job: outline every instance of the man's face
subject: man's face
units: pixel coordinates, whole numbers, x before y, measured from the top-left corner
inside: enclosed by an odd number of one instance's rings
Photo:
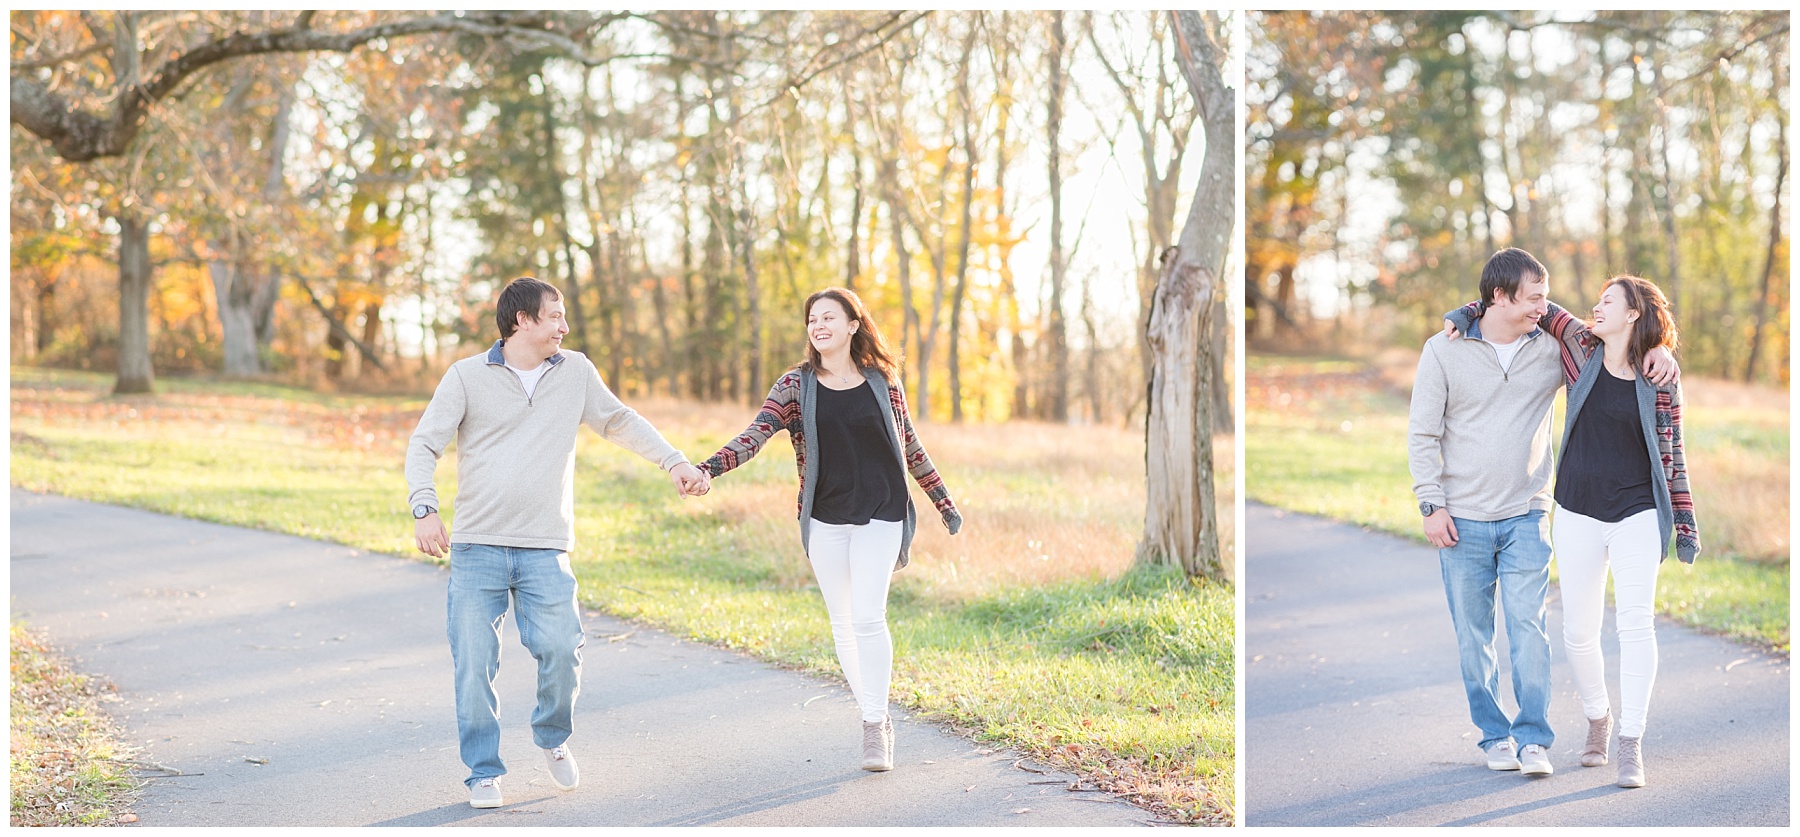
[[[1497,292],[1483,319],[1499,318],[1495,322],[1503,321],[1516,326],[1522,333],[1531,331],[1547,311],[1548,279],[1543,276],[1527,276],[1522,278],[1515,296],[1510,298],[1503,292]]]
[[[517,327],[509,343],[532,349],[546,359],[557,352],[562,337],[569,331],[566,321],[563,302],[546,294],[540,306],[538,319],[534,321],[521,312],[517,317]]]

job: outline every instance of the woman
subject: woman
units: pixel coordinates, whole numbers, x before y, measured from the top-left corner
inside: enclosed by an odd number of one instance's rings
[[[1672,543],[1681,562],[1692,563],[1700,549],[1683,448],[1681,388],[1677,382],[1657,387],[1642,376],[1645,357],[1658,348],[1673,352],[1679,339],[1665,296],[1654,284],[1635,276],[1616,276],[1605,285],[1589,326],[1553,306],[1540,323],[1562,342],[1569,384],[1563,445],[1556,478],[1553,534],[1564,613],[1564,640],[1589,726],[1581,764],[1589,767],[1606,765],[1612,725],[1600,640],[1608,568],[1613,576],[1620,655],[1618,787],[1644,787],[1646,779],[1641,742],[1658,659],[1654,625],[1654,596],[1658,570]],[[1449,317],[1461,330],[1468,329],[1467,307]]]
[[[942,481],[914,432],[894,359],[858,296],[847,289],[829,288],[810,295],[804,306],[808,339],[806,359],[778,379],[751,425],[699,467],[710,477],[720,476],[754,457],[780,428],[789,431],[800,475],[799,518],[802,545],[812,565],[828,611],[838,658],[860,709],[863,725],[863,770],[890,771],[893,765],[893,731],[887,711],[893,647],[885,615],[891,572],[906,565],[917,518],[902,475],[907,471],[931,500],[952,536],[960,530],[961,519]]]

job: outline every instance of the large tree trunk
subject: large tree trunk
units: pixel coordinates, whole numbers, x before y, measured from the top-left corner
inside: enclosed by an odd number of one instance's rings
[[[150,354],[148,328],[148,302],[152,273],[149,251],[149,220],[134,207],[121,210],[115,218],[120,227],[118,267],[120,288],[118,370],[114,394],[151,393],[154,388],[154,376]]]
[[[208,261],[222,333],[223,374],[229,377],[254,377],[264,372],[261,356],[270,336],[263,321],[271,317],[279,274],[273,266],[276,257],[271,246],[253,244],[235,229],[212,247],[220,256]],[[268,161],[261,191],[262,205],[278,213],[288,194],[284,174],[285,152],[291,137],[291,113],[296,98],[292,85],[281,86],[281,94],[270,128],[270,138],[265,147]],[[239,105],[222,108],[230,119],[240,118],[244,110]],[[268,266],[259,272],[256,266]]]
[[[1219,70],[1222,60],[1198,11],[1174,12],[1179,60],[1202,114],[1206,143],[1199,183],[1177,247],[1164,253],[1163,272],[1156,291],[1148,334],[1154,360],[1147,393],[1146,448],[1147,503],[1144,535],[1136,553],[1139,561],[1180,566],[1189,574],[1223,580],[1231,573],[1219,553],[1214,485],[1210,407],[1211,365],[1201,353],[1229,249],[1235,217],[1235,92],[1225,86]]]
[[[223,373],[230,377],[253,377],[262,372],[258,348],[252,286],[240,263],[226,258],[216,258],[208,261],[208,269],[218,303],[218,313],[222,329]]]

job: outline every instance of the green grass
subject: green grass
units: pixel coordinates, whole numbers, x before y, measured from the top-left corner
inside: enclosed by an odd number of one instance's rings
[[[41,637],[14,620],[10,627],[10,757],[9,768],[10,822],[12,826],[96,826],[136,820],[125,810],[132,803],[139,785],[124,760],[130,753],[119,741],[112,722],[99,708],[102,690],[86,677],[73,673]]]
[[[925,715],[1081,772],[1102,788],[1127,793],[1173,820],[1224,824],[1232,820],[1235,754],[1232,589],[1167,570],[1131,567],[1130,548],[1141,525],[1142,475],[1116,463],[1142,468],[1137,434],[1039,426],[992,428],[932,425],[920,430],[970,522],[953,540],[925,507],[911,567],[897,575],[888,610],[896,645],[893,699]],[[423,399],[321,395],[265,385],[160,380],[157,398],[110,398],[102,376],[14,368],[12,483],[23,488],[339,542],[359,548],[424,560],[413,548],[400,464]],[[709,498],[681,501],[657,469],[583,430],[577,452],[577,546],[572,555],[584,604],[823,676],[840,678],[824,609],[800,550],[793,516],[794,464],[785,438],[717,483]],[[750,417],[748,408],[682,405],[666,420],[646,409],[673,444],[692,455],[710,453]],[[436,471],[440,497],[455,496],[454,448]],[[1232,484],[1227,462],[1218,482]]]
[[[1333,359],[1264,357],[1248,363],[1245,457],[1249,498],[1289,510],[1327,517],[1424,542],[1407,462],[1406,441],[1408,403],[1405,395],[1383,385],[1364,363]],[[1692,627],[1787,653],[1790,647],[1788,562],[1786,557],[1788,432],[1786,410],[1760,406],[1766,399],[1716,407],[1694,396],[1706,384],[1691,382],[1684,423],[1685,441],[1695,492],[1704,552],[1693,566],[1667,559],[1659,573],[1658,611]],[[1559,442],[1562,425],[1560,397],[1553,426]]]

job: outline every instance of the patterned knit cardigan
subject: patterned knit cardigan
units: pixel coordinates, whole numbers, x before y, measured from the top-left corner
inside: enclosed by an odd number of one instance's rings
[[[814,489],[818,480],[818,448],[816,427],[817,377],[811,370],[793,369],[778,379],[751,425],[698,467],[715,478],[752,459],[779,430],[787,430],[795,450],[800,486],[797,505],[803,551],[807,549]],[[930,498],[952,536],[960,530],[962,520],[942,480],[915,433],[901,386],[870,367],[862,370],[872,393],[887,392],[886,404],[894,420],[885,426],[897,460]],[[909,561],[909,548],[916,526],[916,512],[909,496],[896,569],[905,567]]]
[[[1691,565],[1702,548],[1689,483],[1683,443],[1682,424],[1683,398],[1679,382],[1661,386],[1651,385],[1640,373],[1635,384],[1648,454],[1660,465],[1663,480],[1652,483],[1657,504],[1663,556],[1668,554],[1672,531],[1677,558]],[[1565,377],[1569,386],[1562,447],[1566,452],[1570,432],[1604,364],[1589,363],[1602,343],[1583,322],[1552,302],[1539,324],[1558,341]],[[1471,303],[1445,316],[1464,333],[1479,314],[1479,303]]]

